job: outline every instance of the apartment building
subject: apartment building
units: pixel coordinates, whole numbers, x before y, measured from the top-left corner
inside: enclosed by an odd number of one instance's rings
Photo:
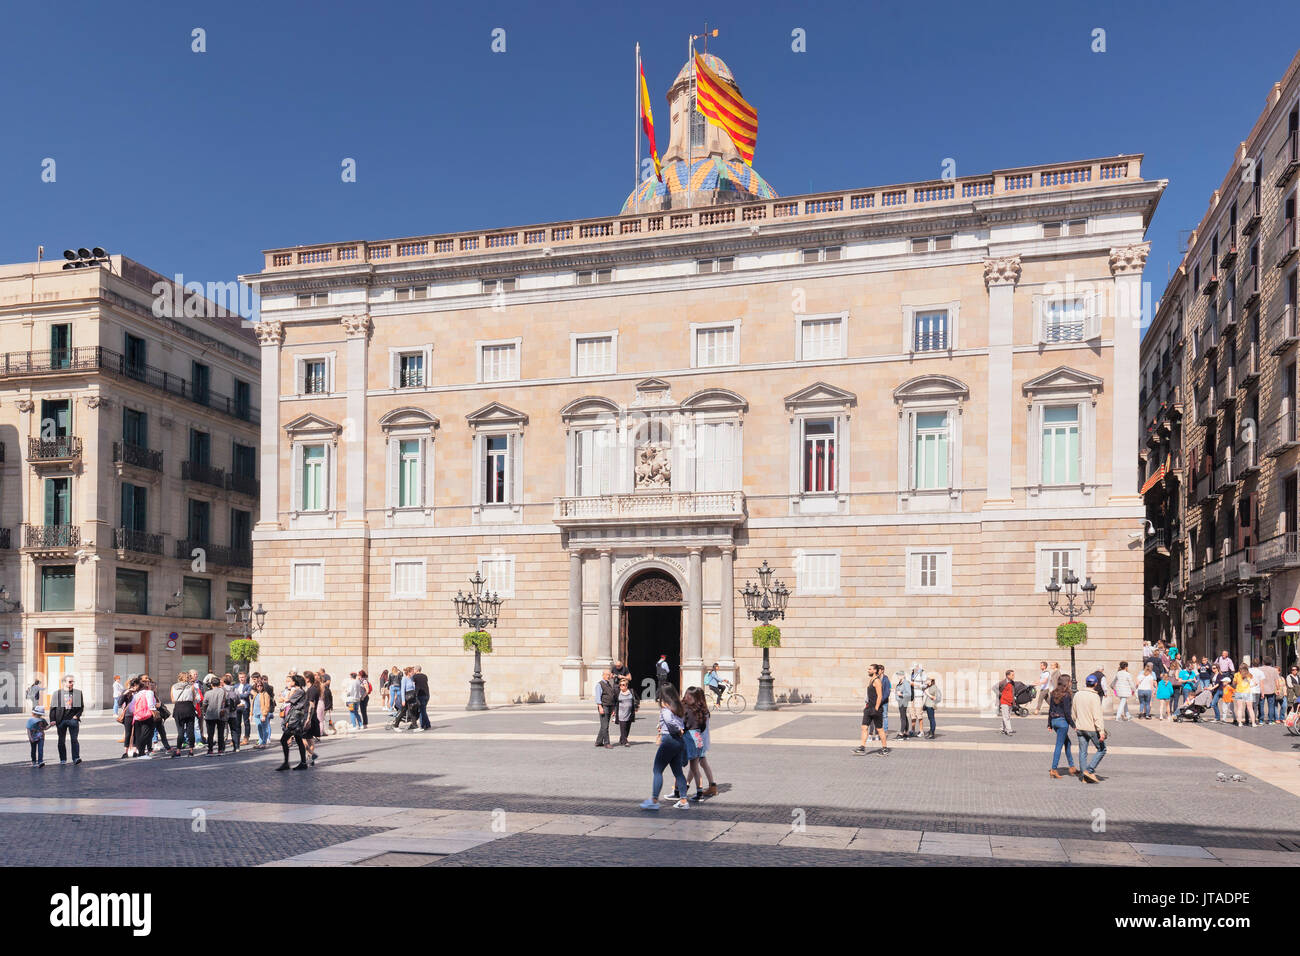
[[[259,363],[253,332],[204,298],[177,292],[172,281],[121,255],[80,260],[73,269],[48,261],[0,266],[0,585],[6,590],[0,618],[9,647],[0,651],[3,667],[27,682],[38,672],[53,686],[64,673],[74,673],[94,704],[106,704],[113,677],[149,672],[165,682],[183,667],[220,670],[227,666],[226,607],[251,597],[251,529],[258,502],[257,468]]]
[[[792,591],[774,659],[778,688],[836,700],[858,696],[866,663],[988,673],[1059,656],[1046,585],[1069,569],[1098,586],[1080,663],[1113,665],[1138,653],[1143,615],[1138,467],[1138,321],[1146,229],[1165,184],[1142,178],[1140,155],[1015,168],[962,177],[783,198],[708,127],[689,141],[690,87],[680,76],[669,94],[673,127],[663,183],[642,184],[612,217],[388,240],[331,242],[267,250],[252,283],[262,296],[262,501],[254,539],[259,600],[269,609],[261,663],[270,670],[423,664],[438,701],[462,701],[471,667],[451,598],[479,571],[504,602],[485,670],[488,701],[585,696],[611,658],[627,660],[639,681],[662,653],[682,684],[698,683],[711,663],[752,688],[760,660],[738,591],[765,560]]]
[[[1282,631],[1279,612],[1300,602],[1300,526],[1297,522],[1300,431],[1297,427],[1297,173],[1300,169],[1300,53],[1267,95],[1265,108],[1236,153],[1163,297],[1142,349],[1148,448],[1144,449],[1147,506],[1160,538],[1168,544],[1168,556],[1147,562],[1148,588],[1162,588],[1148,614],[1150,634],[1158,627],[1182,637],[1178,644],[1189,653],[1270,656],[1283,662],[1296,659],[1293,638]],[[1166,462],[1167,474],[1152,480]]]

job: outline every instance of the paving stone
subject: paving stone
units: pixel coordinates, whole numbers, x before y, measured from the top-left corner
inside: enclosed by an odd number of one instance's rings
[[[1130,844],[1134,850],[1146,857],[1171,857],[1213,859],[1208,851],[1201,847],[1185,845],[1138,843]]]

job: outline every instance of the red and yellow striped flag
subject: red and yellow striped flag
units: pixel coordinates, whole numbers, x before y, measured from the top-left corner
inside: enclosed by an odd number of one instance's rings
[[[651,103],[645,78],[643,64],[638,60],[638,64],[640,76],[640,107],[642,128],[648,140],[657,178],[661,183],[663,180],[660,161],[656,145],[654,131],[654,124],[651,107]]]
[[[758,123],[756,110],[740,96],[738,91],[727,84],[708,68],[702,56],[697,53],[695,57],[697,109],[711,122],[724,130],[747,165],[752,165]]]

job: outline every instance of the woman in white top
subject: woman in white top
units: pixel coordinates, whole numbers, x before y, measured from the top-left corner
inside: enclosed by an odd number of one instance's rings
[[[153,740],[157,727],[153,715],[158,708],[158,701],[153,689],[153,683],[148,675],[141,675],[139,688],[131,701],[134,719],[133,728],[135,757],[151,754]]]
[[[1114,690],[1118,701],[1116,717],[1119,720],[1131,720],[1132,716],[1128,712],[1129,702],[1134,690],[1133,678],[1128,669],[1128,661],[1121,661],[1113,685]]]
[[[1257,727],[1260,721],[1260,706],[1262,699],[1262,689],[1263,671],[1259,665],[1254,663],[1248,658],[1244,658],[1243,663],[1248,669],[1250,677],[1250,699],[1247,704],[1254,717],[1253,725]]]
[[[1137,694],[1139,701],[1139,719],[1151,719],[1151,703],[1157,684],[1152,662],[1148,659],[1144,664],[1142,673],[1138,677],[1136,683]]]
[[[663,770],[667,767],[671,768],[680,798],[674,805],[674,809],[687,810],[690,806],[687,797],[687,784],[683,767],[683,760],[685,752],[684,737],[684,709],[677,690],[671,683],[660,683],[661,708],[658,729],[659,746],[653,762],[653,780],[651,797],[640,804],[641,809],[656,811],[660,809],[659,800],[663,782]]]

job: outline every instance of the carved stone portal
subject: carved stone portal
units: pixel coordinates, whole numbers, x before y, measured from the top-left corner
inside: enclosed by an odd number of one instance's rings
[[[637,577],[625,590],[622,602],[624,605],[635,604],[664,605],[682,604],[683,598],[682,592],[676,581],[663,571],[651,570]]]
[[[666,442],[647,442],[637,447],[637,460],[635,470],[635,490],[669,490],[671,483],[670,445]]]

